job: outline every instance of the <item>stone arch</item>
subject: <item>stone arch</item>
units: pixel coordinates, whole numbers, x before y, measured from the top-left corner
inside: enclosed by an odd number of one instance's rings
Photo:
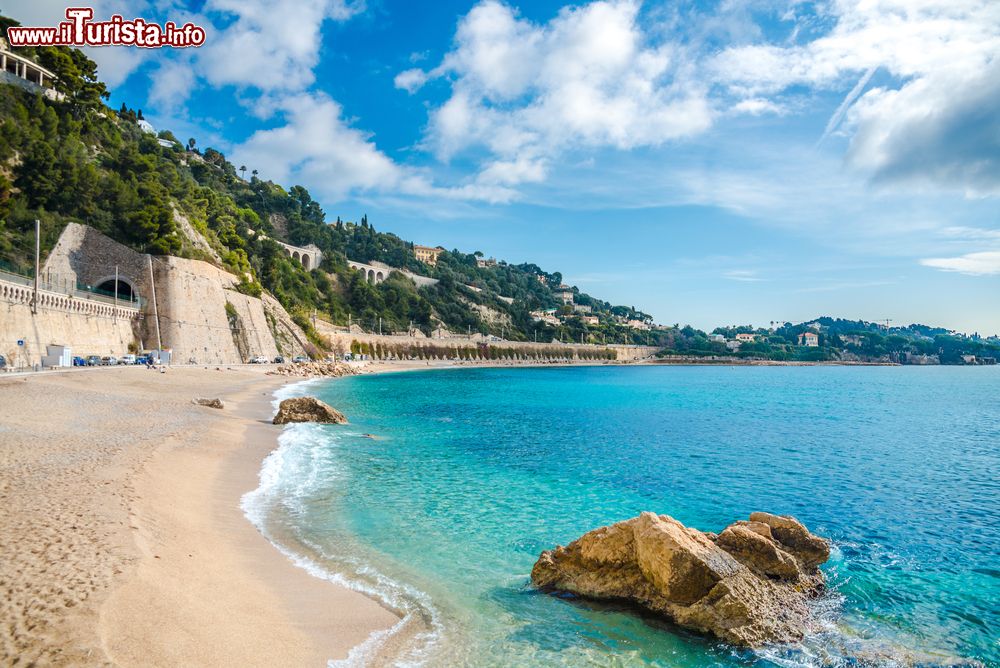
[[[301,261],[298,251],[292,251],[291,256],[295,261]]]
[[[375,281],[375,274],[374,270],[370,269],[367,272],[367,279],[369,283],[374,283]]]
[[[119,274],[117,278],[118,298],[124,301],[133,301],[139,299],[139,293],[134,281],[129,278]],[[115,276],[111,275],[102,278],[95,283],[95,287],[99,290],[112,295],[115,293]]]
[[[303,253],[301,259],[303,266],[306,270],[311,270],[311,258],[309,254]]]
[[[375,282],[378,283],[382,282],[384,280],[384,276],[382,272],[378,272],[375,277]]]

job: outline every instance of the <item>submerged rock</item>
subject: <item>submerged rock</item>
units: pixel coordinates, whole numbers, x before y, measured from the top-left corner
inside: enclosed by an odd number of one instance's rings
[[[812,534],[794,518],[760,513],[751,514],[751,520],[734,523],[717,535],[689,528],[669,516],[645,512],[640,516],[586,533],[568,545],[543,552],[531,571],[532,582],[542,590],[571,593],[587,598],[603,600],[625,600],[688,629],[715,636],[733,645],[754,647],[769,643],[799,641],[814,624],[806,601],[822,591],[825,579],[817,567],[829,557],[829,542]]]
[[[310,422],[343,424],[347,423],[346,417],[341,413],[327,404],[313,397],[299,397],[284,400],[280,403],[278,411],[273,420],[273,424],[280,424],[304,422]]]

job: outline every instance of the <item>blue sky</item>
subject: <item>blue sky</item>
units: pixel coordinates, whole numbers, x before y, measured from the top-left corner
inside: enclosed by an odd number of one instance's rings
[[[513,262],[534,261],[598,297],[643,308],[661,322],[701,326],[808,319],[820,315],[933,324],[986,334],[1000,333],[1000,7],[994,0],[758,0],[710,2],[418,2],[322,0],[208,0],[194,3],[99,0],[94,14],[196,22],[209,30],[205,47],[185,50],[90,49],[113,93],[111,103],[141,108],[155,126],[220,149],[232,160],[284,185],[305,184],[333,218],[356,220],[365,212],[376,227],[422,243],[482,252]],[[4,10],[28,25],[58,22],[66,5],[45,0],[16,0]]]

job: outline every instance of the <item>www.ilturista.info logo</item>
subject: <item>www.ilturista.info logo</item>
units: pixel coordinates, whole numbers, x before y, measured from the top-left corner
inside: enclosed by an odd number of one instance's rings
[[[134,46],[146,48],[173,47],[180,48],[203,45],[206,35],[204,28],[189,22],[180,27],[170,20],[162,26],[139,18],[126,20],[120,15],[114,15],[107,21],[93,21],[93,8],[71,7],[65,10],[66,21],[61,22],[55,27],[9,27],[6,32],[11,46]]]

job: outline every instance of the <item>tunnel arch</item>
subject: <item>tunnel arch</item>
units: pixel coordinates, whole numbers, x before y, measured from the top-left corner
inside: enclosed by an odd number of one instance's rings
[[[117,289],[118,298],[124,301],[135,301],[139,299],[140,294],[134,282],[128,278],[119,275],[117,279]],[[115,295],[115,276],[108,276],[101,279],[95,283],[94,288],[108,295]]]

